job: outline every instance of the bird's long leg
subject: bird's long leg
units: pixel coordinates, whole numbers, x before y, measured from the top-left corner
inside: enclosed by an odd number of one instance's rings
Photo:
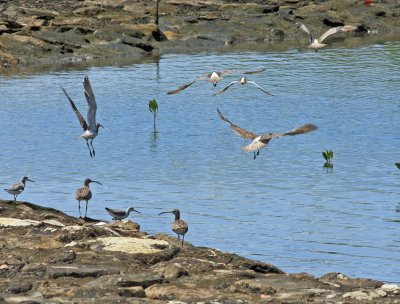
[[[184,236],[183,234],[182,241],[182,249],[184,245]]]
[[[19,194],[14,194],[14,201],[16,201],[16,199],[18,195]]]
[[[92,139],[90,144],[91,144],[93,155],[94,158],[95,156],[95,151],[93,147],[93,139]]]
[[[80,201],[78,201],[79,213],[81,219],[81,212],[80,205]]]
[[[261,153],[259,152],[261,151],[257,150],[257,156]]]
[[[88,201],[87,199],[86,202],[86,206],[85,213],[85,217],[83,218],[86,218],[87,211]]]
[[[253,159],[257,159],[256,158],[257,154],[256,156],[256,151],[254,151],[254,154]]]
[[[90,148],[88,140],[86,142],[87,144],[88,150],[89,148],[90,156],[93,157],[92,154],[91,148]]]

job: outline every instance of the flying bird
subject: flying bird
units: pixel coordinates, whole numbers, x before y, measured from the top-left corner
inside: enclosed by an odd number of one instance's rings
[[[172,231],[176,233],[178,236],[178,240],[180,240],[180,236],[182,235],[182,248],[184,244],[184,235],[187,233],[188,229],[188,224],[184,221],[180,219],[180,211],[177,209],[175,209],[171,211],[167,211],[159,213],[159,215],[167,213],[171,213],[175,215],[175,220],[172,224]]]
[[[126,218],[131,214],[129,213],[133,211],[139,213],[141,213],[132,207],[127,208],[126,212],[125,210],[123,210],[113,209],[105,207],[106,211],[113,217],[113,220],[117,220],[121,221],[121,220]]]
[[[218,108],[217,110],[220,118],[224,121],[230,124],[230,126],[234,132],[245,139],[253,140],[250,144],[242,148],[244,151],[248,152],[253,151],[254,155],[254,160],[259,154],[259,150],[267,145],[271,139],[290,135],[291,136],[307,133],[315,130],[318,128],[312,124],[306,124],[284,133],[268,133],[260,135],[255,134],[250,131],[244,129],[232,123],[232,122],[222,115]]]
[[[255,85],[256,87],[265,93],[271,96],[273,96],[274,95],[270,93],[264,89],[255,82],[247,79],[246,77],[243,77],[239,80],[233,81],[226,86],[226,87],[219,91],[213,94],[213,96],[219,95],[229,89],[232,85],[237,84],[244,85],[248,83]]]
[[[100,127],[104,127],[100,123],[96,123],[96,117],[97,105],[93,91],[91,85],[87,76],[85,76],[83,84],[84,85],[85,95],[88,104],[87,121],[86,121],[76,107],[73,101],[67,93],[63,87],[62,89],[69,101],[73,110],[76,114],[81,125],[84,131],[84,133],[77,138],[82,138],[86,140],[87,146],[89,150],[91,157],[95,157],[95,151],[93,147],[93,139],[97,137]],[[90,147],[89,144],[89,139],[90,141]]]
[[[339,26],[331,28],[324,33],[318,38],[316,38],[312,35],[310,31],[306,25],[299,21],[296,22],[297,27],[301,29],[306,33],[309,35],[310,43],[309,48],[313,48],[316,52],[321,48],[325,47],[328,44],[323,44],[322,42],[329,36],[339,32],[350,32],[354,31],[358,28],[357,27],[349,25]]]
[[[24,176],[22,177],[21,177],[20,181],[14,184],[7,189],[3,189],[7,192],[13,195],[14,197],[14,201],[16,201],[17,196],[24,191],[26,181],[34,182],[34,181],[25,176]]]
[[[81,218],[80,203],[82,200],[86,201],[85,217],[83,218],[86,218],[88,202],[92,197],[92,193],[89,187],[89,184],[93,182],[98,184],[102,185],[100,182],[92,180],[88,178],[87,177],[84,181],[84,186],[83,188],[79,188],[76,192],[76,200],[78,200],[79,212]]]
[[[176,94],[184,90],[190,86],[198,81],[204,80],[212,83],[215,88],[217,84],[217,83],[222,80],[224,75],[235,74],[253,74],[262,72],[266,70],[264,67],[263,69],[253,70],[244,71],[234,70],[227,70],[209,73],[198,77],[194,80],[177,88],[177,89],[168,92],[166,93],[170,95],[172,94]]]

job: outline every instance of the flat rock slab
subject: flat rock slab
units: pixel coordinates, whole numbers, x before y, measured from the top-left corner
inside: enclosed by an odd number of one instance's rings
[[[139,254],[137,253],[146,254],[151,254],[159,252],[165,249],[171,248],[171,246],[168,242],[160,240],[154,239],[146,239],[127,237],[102,237],[104,238],[99,238],[94,241],[90,243],[91,248],[95,248],[97,245],[101,246],[102,250],[109,251],[115,251],[127,253],[132,254]]]
[[[0,218],[0,226],[11,227],[16,227],[35,226],[39,226],[41,222],[27,219],[27,220],[20,219],[14,218]]]
[[[106,275],[119,274],[121,269],[113,267],[104,268],[104,267],[89,266],[81,265],[69,265],[67,266],[47,266],[47,272],[48,276],[54,279],[60,277],[74,277],[78,278],[91,277],[98,277]]]

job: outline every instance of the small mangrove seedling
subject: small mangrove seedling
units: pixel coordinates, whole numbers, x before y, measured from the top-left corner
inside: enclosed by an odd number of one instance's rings
[[[400,169],[400,162],[396,162],[395,164],[398,169]]]
[[[154,99],[153,99],[149,101],[149,109],[150,111],[153,115],[153,130],[155,134],[156,132],[156,118],[158,111],[158,105],[156,100]]]
[[[332,150],[327,150],[324,152],[322,152],[322,154],[325,160],[324,168],[330,169],[334,168],[333,167],[332,161],[334,153]]]

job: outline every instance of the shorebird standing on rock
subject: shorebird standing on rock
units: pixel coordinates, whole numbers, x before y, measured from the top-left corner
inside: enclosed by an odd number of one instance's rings
[[[233,81],[224,88],[221,90],[213,94],[213,96],[219,95],[220,94],[224,92],[228,89],[233,85],[239,83],[237,84],[244,85],[250,83],[254,85],[259,89],[265,93],[271,96],[273,96],[274,95],[270,93],[264,89],[255,82],[247,79],[246,77],[243,77],[239,80]]]
[[[34,182],[34,181],[25,176],[23,176],[18,183],[13,184],[12,186],[7,189],[3,189],[7,192],[13,195],[14,197],[14,201],[16,201],[17,196],[24,191],[26,181]]]
[[[87,121],[86,121],[76,107],[73,101],[67,93],[63,87],[62,89],[70,103],[72,108],[76,114],[81,125],[84,131],[84,133],[77,138],[82,138],[86,140],[87,146],[89,150],[91,158],[95,156],[95,151],[93,147],[93,139],[97,137],[100,127],[104,128],[100,123],[96,123],[96,117],[97,105],[93,91],[91,85],[87,76],[85,76],[84,81],[85,96],[88,104]],[[89,139],[90,141],[90,147],[89,144]]]
[[[90,189],[89,186],[90,183],[94,182],[99,184],[102,185],[100,182],[92,180],[88,178],[87,177],[84,181],[84,186],[83,188],[79,188],[76,192],[76,200],[78,200],[79,212],[81,218],[80,203],[80,201],[84,200],[85,202],[86,200],[85,218],[86,218],[88,203],[88,201],[92,198],[92,194]]]
[[[117,220],[121,221],[123,219],[127,218],[132,211],[139,213],[141,213],[132,207],[128,207],[126,211],[123,210],[113,209],[105,207],[106,211],[113,217],[113,220]]]
[[[242,148],[245,152],[254,151],[254,160],[259,154],[259,150],[267,145],[272,138],[276,138],[289,135],[292,136],[307,133],[315,130],[318,128],[312,124],[306,124],[290,131],[285,133],[268,133],[261,135],[257,135],[238,126],[234,124],[229,120],[221,114],[221,112],[217,109],[219,115],[222,120],[228,122],[233,131],[237,134],[246,139],[253,140],[250,144]]]
[[[167,211],[159,213],[159,215],[167,213],[171,213],[175,215],[175,220],[172,224],[172,231],[176,233],[178,236],[178,240],[180,240],[180,236],[182,235],[182,248],[184,244],[184,235],[187,233],[188,229],[188,224],[184,221],[180,219],[180,211],[177,209],[175,209],[171,211]]]
[[[324,33],[318,38],[313,37],[313,36],[310,31],[306,25],[299,21],[296,22],[297,27],[301,29],[309,35],[310,43],[309,48],[313,48],[317,53],[320,48],[326,47],[324,46],[328,45],[326,44],[321,43],[329,36],[336,33],[341,32],[350,32],[354,31],[358,28],[357,27],[349,25],[338,26],[330,29],[328,30]]]
[[[222,80],[224,75],[233,74],[253,74],[262,72],[266,70],[264,67],[263,69],[255,70],[242,71],[236,70],[227,70],[209,73],[205,75],[202,75],[190,82],[181,86],[174,90],[168,92],[166,93],[170,95],[172,94],[176,94],[184,90],[190,86],[198,81],[203,80],[208,81],[212,83],[215,88],[217,84],[217,83]]]

